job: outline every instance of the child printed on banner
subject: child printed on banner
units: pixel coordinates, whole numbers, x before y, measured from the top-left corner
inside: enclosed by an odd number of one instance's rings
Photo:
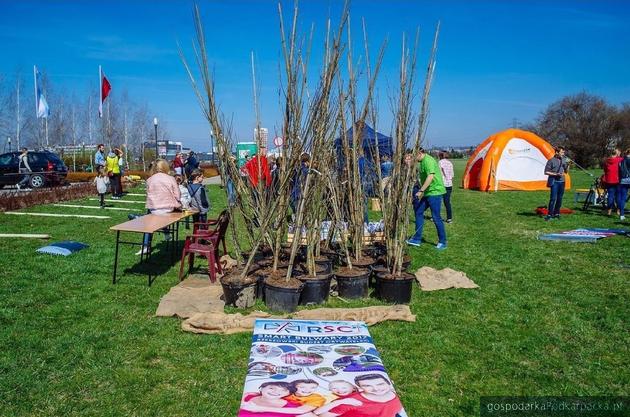
[[[324,417],[351,416],[356,417],[393,417],[406,416],[401,403],[393,388],[390,381],[382,375],[373,373],[375,374],[365,374],[355,377],[355,383],[360,391],[316,409],[314,413],[319,416]]]
[[[105,170],[102,166],[98,168],[97,175],[93,181],[96,186],[97,192],[99,196],[100,202],[100,207],[101,209],[105,208],[104,198],[110,184],[109,177],[105,174]]]
[[[276,382],[266,382],[261,384],[258,393],[246,393],[243,397],[238,415],[238,417],[270,417],[311,416],[311,412],[315,407],[301,404],[288,400],[287,397],[292,394],[292,385],[286,382],[278,381]]]
[[[351,383],[343,380],[335,380],[329,382],[328,389],[330,391],[330,395],[326,395],[327,403],[350,396],[359,390]]]
[[[291,382],[291,391],[294,393],[285,398],[285,399],[304,405],[319,407],[326,403],[325,397],[316,392],[316,391],[319,386],[318,382],[311,379],[302,379]]]
[[[191,200],[190,206],[200,212],[193,215],[193,220],[196,222],[207,222],[207,214],[210,208],[210,204],[207,197],[205,188],[202,183],[204,178],[201,170],[196,169],[191,172],[189,179],[188,190]]]

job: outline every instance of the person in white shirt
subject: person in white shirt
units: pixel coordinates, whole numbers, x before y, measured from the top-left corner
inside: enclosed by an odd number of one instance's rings
[[[448,159],[448,153],[444,151],[439,152],[439,164],[442,174],[446,191],[443,199],[447,214],[446,223],[452,223],[452,218],[451,195],[453,187],[454,169],[452,163]]]

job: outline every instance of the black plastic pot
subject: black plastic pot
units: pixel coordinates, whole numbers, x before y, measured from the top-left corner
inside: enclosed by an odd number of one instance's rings
[[[376,284],[376,275],[379,273],[387,273],[388,271],[387,267],[378,263],[373,265],[370,268],[371,273],[370,275],[369,284],[370,288],[374,288]]]
[[[299,305],[316,304],[320,304],[326,301],[329,295],[332,276],[329,272],[328,274],[317,275],[317,278],[311,278],[297,277],[304,283],[304,287],[300,296]]]
[[[241,308],[248,308],[254,305],[257,295],[257,289],[258,283],[256,281],[245,284],[221,283],[223,289],[225,305]]]
[[[257,279],[257,290],[256,294],[257,298],[264,301],[265,276],[263,275],[256,275]]]
[[[265,304],[270,310],[278,312],[294,312],[297,308],[301,293],[304,286],[304,284],[298,288],[288,288],[278,287],[265,283]]]
[[[343,298],[352,299],[365,298],[368,296],[369,284],[369,279],[371,272],[370,270],[361,270],[364,272],[360,275],[348,277],[336,274],[337,288],[338,295]]]
[[[376,274],[376,283],[374,296],[379,299],[386,302],[398,304],[408,304],[411,300],[412,289],[415,276],[409,273],[403,272],[401,277],[396,279],[390,279],[383,277],[389,274],[388,272],[380,272]]]
[[[322,274],[331,274],[332,272],[333,265],[333,261],[329,259],[327,260],[316,260],[315,263],[317,265],[325,268],[322,272]]]

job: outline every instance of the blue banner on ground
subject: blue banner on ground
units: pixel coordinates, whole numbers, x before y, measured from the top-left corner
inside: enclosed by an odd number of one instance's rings
[[[545,234],[539,236],[539,240],[560,240],[580,242],[594,242],[600,239],[618,235],[628,235],[629,231],[624,229],[610,229],[588,228],[584,228],[567,231],[557,233]]]
[[[365,323],[352,321],[313,321],[258,319],[255,324],[245,386],[238,417],[337,417],[407,417],[400,401],[388,376]]]

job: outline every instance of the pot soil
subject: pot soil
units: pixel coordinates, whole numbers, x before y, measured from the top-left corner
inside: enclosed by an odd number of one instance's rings
[[[353,268],[355,267],[363,269],[369,268],[371,266],[377,263],[377,260],[371,257],[367,256],[362,256],[360,260],[356,260],[355,258],[350,258]],[[344,258],[343,257],[342,262],[345,266],[346,264],[346,259]]]
[[[226,305],[242,308],[248,308],[254,305],[257,295],[257,290],[258,284],[257,277],[249,275],[244,278],[240,278],[240,272],[238,272],[222,277],[220,280],[224,295],[224,301]]]
[[[265,301],[266,305],[270,310],[278,312],[292,312],[296,310],[299,301],[300,295],[304,285],[301,281],[293,277],[286,281],[286,270],[280,270],[275,272],[271,271],[266,275],[265,284]]]
[[[404,272],[399,276],[393,275],[387,271],[385,272],[380,272],[376,274],[376,289],[374,295],[379,299],[386,302],[398,304],[408,304],[411,300],[412,289],[415,276],[412,274]]]
[[[285,277],[287,272],[286,268],[280,268],[273,272],[272,266],[267,266],[269,267],[257,269],[253,274],[257,279],[258,284],[257,289],[257,298],[265,301],[265,282],[267,278],[273,274],[274,275],[283,278]]]
[[[330,292],[330,287],[332,276],[329,272],[328,274],[318,274],[315,276],[307,275],[303,275],[298,278],[305,284],[301,294],[299,302],[300,305],[317,304],[321,304],[327,300]]]
[[[369,280],[371,272],[370,270],[358,268],[356,267],[351,269],[346,267],[342,267],[335,272],[335,275],[337,283],[337,290],[340,297],[351,299],[364,298],[368,296]]]
[[[309,275],[308,267],[305,263],[301,263],[294,268],[294,271],[297,271],[293,275],[297,277],[299,275]],[[318,275],[330,274],[333,271],[328,271],[328,266],[330,265],[321,265],[317,263],[317,261],[314,262],[316,262],[315,266],[315,274]]]

